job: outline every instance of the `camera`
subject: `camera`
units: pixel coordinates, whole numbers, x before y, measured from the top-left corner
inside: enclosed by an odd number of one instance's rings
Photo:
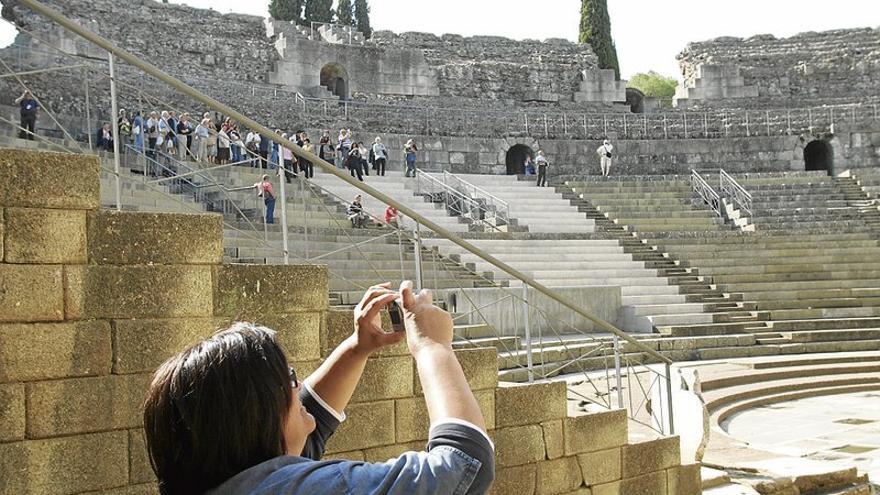
[[[393,332],[401,332],[405,331],[405,326],[403,322],[403,314],[400,305],[395,301],[394,301],[388,305],[388,309],[392,325]]]

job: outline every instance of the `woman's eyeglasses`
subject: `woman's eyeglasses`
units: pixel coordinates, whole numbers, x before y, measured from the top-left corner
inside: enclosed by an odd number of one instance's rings
[[[297,375],[293,367],[289,367],[290,378],[293,388],[297,388],[299,386],[299,382],[297,376]]]

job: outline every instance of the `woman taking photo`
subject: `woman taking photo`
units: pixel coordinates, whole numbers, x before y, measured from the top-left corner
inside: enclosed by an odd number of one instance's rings
[[[354,310],[355,326],[353,334],[341,343],[313,374],[302,381],[291,367],[272,330],[241,322],[187,349],[165,362],[157,371],[149,390],[144,413],[147,447],[162,495],[206,493],[212,495],[255,494],[480,494],[487,491],[494,477],[494,448],[486,433],[482,414],[451,347],[453,331],[451,315],[434,305],[429,290],[414,295],[411,282],[405,281],[397,292],[388,283],[371,287]],[[405,339],[415,360],[431,422],[427,451],[407,453],[383,463],[338,460],[321,461],[326,442],[345,418],[343,411],[350,401],[371,353]],[[381,327],[381,311],[395,301],[401,302],[405,331],[386,334]]]

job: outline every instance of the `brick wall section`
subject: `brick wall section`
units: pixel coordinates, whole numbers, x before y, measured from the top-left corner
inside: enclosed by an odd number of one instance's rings
[[[0,422],[0,494],[157,494],[146,451],[142,427],[142,402],[154,369],[177,350],[237,318],[248,319],[275,328],[294,365],[305,375],[353,329],[352,313],[328,308],[328,276],[323,266],[221,266],[221,217],[98,212],[98,166],[92,157],[0,150]],[[457,354],[484,413],[498,452],[496,494],[605,493],[648,493],[683,495],[699,494],[699,467],[680,466],[677,437],[628,445],[626,416],[622,410],[567,418],[564,383],[511,386],[499,385],[496,349],[472,349]],[[347,411],[348,418],[330,442],[328,457],[380,462],[425,445],[429,424],[417,372],[403,343],[379,352],[368,364],[360,387]]]

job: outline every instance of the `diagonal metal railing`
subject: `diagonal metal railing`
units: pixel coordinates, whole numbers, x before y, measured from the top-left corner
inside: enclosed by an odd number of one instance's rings
[[[723,210],[720,196],[711,186],[700,173],[695,170],[691,170],[690,183],[695,193],[700,196],[703,202],[707,205],[719,216],[723,216]]]
[[[564,307],[579,317],[589,321],[599,330],[604,331],[625,342],[630,348],[665,367],[665,373],[657,373],[665,380],[667,397],[672,398],[672,361],[661,353],[541,283],[531,276],[517,269],[468,241],[451,232],[386,194],[343,173],[334,166],[276,134],[270,129],[229,106],[203,94],[145,61],[114,45],[102,37],[86,29],[39,2],[31,0],[19,0],[22,4],[108,52],[111,69],[111,83],[114,79],[112,72],[114,58],[118,58],[171,87],[176,91],[214,111],[222,113],[274,142],[276,147],[289,149],[297,158],[313,163],[324,173],[335,177],[384,203],[392,206],[422,227],[426,228],[473,254],[511,277],[520,281],[525,292],[533,291]],[[673,417],[671,403],[665,421],[669,423],[666,431],[673,432]],[[415,252],[418,259],[422,249],[416,244]],[[118,160],[114,172],[118,178],[119,168]],[[528,318],[528,311],[524,317]]]
[[[724,170],[720,169],[719,173],[720,189],[720,194],[725,196],[731,200],[735,207],[746,212],[750,217],[752,214],[752,195],[737,181]]]

